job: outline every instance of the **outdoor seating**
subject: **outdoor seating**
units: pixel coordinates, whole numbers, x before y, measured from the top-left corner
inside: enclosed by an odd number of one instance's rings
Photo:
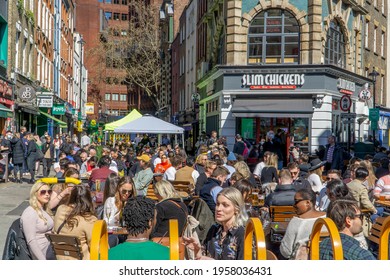
[[[74,236],[59,234],[45,234],[46,238],[48,239],[57,258],[61,256],[66,257],[70,257],[78,260],[82,260],[83,259],[83,255],[80,241],[78,237]]]

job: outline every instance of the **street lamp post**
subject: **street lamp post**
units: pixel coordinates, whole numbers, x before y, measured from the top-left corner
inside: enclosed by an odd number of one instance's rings
[[[379,74],[374,68],[372,72],[370,73],[369,74],[370,77],[372,77],[373,89],[373,108],[376,108],[376,83],[377,77]],[[371,129],[373,130],[373,141],[375,147],[376,137],[376,133],[375,129]]]
[[[80,78],[79,85],[79,111],[78,121],[80,121],[79,119],[82,118],[82,83],[83,79],[82,75],[83,61],[83,47],[86,42],[85,41],[83,38],[83,37],[80,33],[80,39],[78,42],[80,45],[80,67],[79,80]],[[81,144],[82,131],[79,130],[79,140]]]

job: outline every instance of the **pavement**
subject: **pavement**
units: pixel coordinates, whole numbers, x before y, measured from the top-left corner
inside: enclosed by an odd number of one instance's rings
[[[19,184],[12,182],[1,182],[0,185],[0,253],[2,257],[6,236],[9,228],[14,220],[18,218],[29,204],[28,203],[30,191],[32,185],[25,182]],[[26,176],[25,180],[29,179],[29,176]]]

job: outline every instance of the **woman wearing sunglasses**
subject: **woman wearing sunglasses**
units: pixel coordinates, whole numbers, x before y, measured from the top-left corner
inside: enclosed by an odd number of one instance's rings
[[[54,256],[50,248],[50,244],[44,234],[49,233],[53,230],[53,218],[47,213],[48,205],[52,191],[48,185],[42,182],[37,182],[32,187],[30,193],[29,205],[22,214],[21,219],[22,230],[23,230],[29,249],[33,259],[43,260],[50,259],[54,259]]]
[[[287,229],[280,246],[280,252],[285,258],[290,259],[299,259],[299,248],[306,245],[309,239],[310,234],[315,221],[319,218],[323,218],[327,216],[325,212],[320,212],[315,209],[316,199],[316,195],[313,190],[306,189],[302,189],[297,191],[294,197],[294,206],[297,216],[292,218],[288,225]]]
[[[108,226],[116,226],[120,225],[120,215],[128,198],[135,196],[134,187],[134,183],[131,177],[126,176],[120,178],[115,195],[112,197],[107,198],[104,204],[104,212],[103,216]]]

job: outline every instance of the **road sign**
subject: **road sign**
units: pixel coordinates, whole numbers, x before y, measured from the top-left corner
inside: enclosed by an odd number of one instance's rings
[[[349,111],[351,107],[352,103],[352,101],[349,95],[343,95],[340,100],[340,109],[343,111]]]
[[[370,108],[369,111],[369,120],[372,122],[376,121],[375,122],[379,121],[379,108]]]
[[[367,101],[367,100],[371,99],[371,92],[367,89],[362,89],[364,90],[360,91],[359,95],[359,99],[363,101]]]
[[[356,119],[356,113],[341,113],[340,115],[342,119]]]

